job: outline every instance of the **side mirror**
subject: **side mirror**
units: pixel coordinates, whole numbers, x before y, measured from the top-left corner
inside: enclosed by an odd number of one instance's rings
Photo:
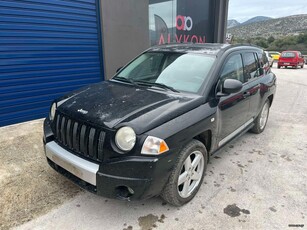
[[[120,67],[116,70],[116,74],[117,73],[124,67]]]
[[[223,84],[222,88],[222,92],[220,92],[216,95],[219,96],[226,96],[230,94],[239,92],[242,89],[243,85],[241,81],[234,79],[226,79]]]
[[[239,92],[242,89],[243,85],[241,81],[233,79],[226,79],[223,84],[223,87],[222,92],[226,94],[230,94]]]

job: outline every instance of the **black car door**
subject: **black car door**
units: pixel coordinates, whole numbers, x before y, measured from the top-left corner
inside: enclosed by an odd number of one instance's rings
[[[248,87],[246,93],[250,98],[250,108],[248,112],[247,117],[249,119],[253,119],[257,116],[260,109],[262,105],[260,104],[261,102],[261,94],[260,96],[261,84],[262,78],[267,70],[265,70],[269,65],[270,64],[265,64],[263,60],[263,54],[258,54],[255,52],[245,52],[243,54],[244,72],[245,78],[248,83]]]
[[[218,147],[220,147],[231,139],[238,134],[253,121],[248,121],[247,115],[250,108],[249,95],[249,91],[248,93],[249,86],[246,81],[244,73],[242,57],[241,53],[236,53],[227,58],[222,68],[218,85],[218,91],[220,91],[223,83],[226,79],[235,79],[241,81],[243,84],[243,88],[237,93],[230,94],[230,95],[221,97],[218,106],[217,110],[218,124]]]

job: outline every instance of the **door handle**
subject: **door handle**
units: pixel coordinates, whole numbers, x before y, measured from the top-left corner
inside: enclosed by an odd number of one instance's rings
[[[247,91],[243,93],[243,97],[246,98],[250,96],[252,94],[248,91]]]

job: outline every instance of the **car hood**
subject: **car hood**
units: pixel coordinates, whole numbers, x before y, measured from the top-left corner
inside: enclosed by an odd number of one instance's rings
[[[105,81],[74,92],[58,100],[58,110],[73,119],[112,129],[127,125],[132,127],[137,134],[141,134],[162,124],[204,103],[204,98],[198,95],[194,95],[178,93],[157,89],[144,87],[140,87],[124,83],[113,81]]]

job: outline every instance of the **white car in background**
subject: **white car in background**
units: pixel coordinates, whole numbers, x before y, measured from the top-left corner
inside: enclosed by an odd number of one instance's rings
[[[268,59],[270,66],[271,68],[273,66],[274,60],[271,55],[270,55],[268,51],[264,51]]]

